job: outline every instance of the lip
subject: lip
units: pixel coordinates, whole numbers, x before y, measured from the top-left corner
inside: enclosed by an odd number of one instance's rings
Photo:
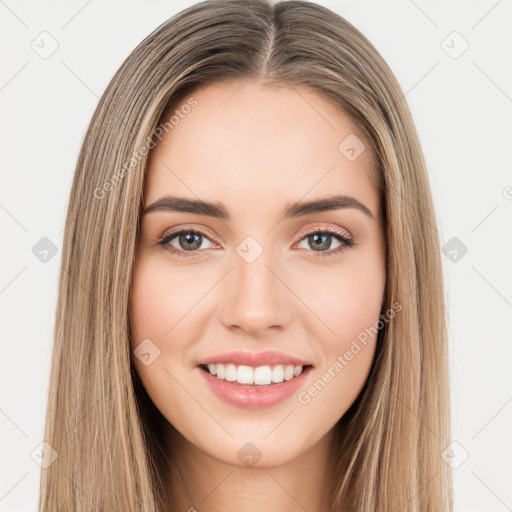
[[[273,406],[287,399],[292,395],[297,393],[300,387],[304,385],[306,379],[312,369],[311,364],[304,369],[300,375],[289,380],[264,386],[240,384],[220,379],[210,374],[205,368],[198,366],[197,369],[205,380],[210,389],[222,400],[228,404],[247,409],[260,409]],[[217,358],[215,361],[220,362]]]
[[[268,365],[271,366],[278,365],[309,366],[313,366],[312,363],[281,352],[271,350],[255,353],[245,350],[237,350],[219,354],[209,358],[198,361],[197,366],[220,363],[221,364],[226,364],[245,365],[255,367]]]

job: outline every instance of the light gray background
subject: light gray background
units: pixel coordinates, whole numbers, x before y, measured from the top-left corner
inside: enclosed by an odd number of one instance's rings
[[[428,164],[442,244],[449,244],[443,262],[450,319],[449,328],[454,447],[443,455],[454,468],[456,511],[500,512],[512,509],[512,443],[510,434],[512,421],[511,325],[512,311],[512,174],[511,170],[512,58],[512,1],[335,1],[318,1],[348,19],[371,40],[396,74],[413,112]],[[98,100],[119,65],[145,36],[175,13],[194,2],[104,0],[30,1],[0,0],[0,49],[1,163],[0,218],[2,233],[0,280],[1,334],[0,409],[0,512],[36,511],[40,468],[30,456],[42,440],[63,229],[68,197],[80,144]],[[43,263],[31,249],[45,236],[57,246],[57,253]],[[51,37],[59,44],[57,50],[45,60],[39,54],[51,48]],[[470,47],[459,56],[466,40]]]

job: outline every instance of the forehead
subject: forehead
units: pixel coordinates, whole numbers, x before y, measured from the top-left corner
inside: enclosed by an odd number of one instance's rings
[[[378,195],[369,175],[372,158],[370,148],[364,144],[358,128],[347,114],[317,93],[303,87],[289,86],[269,87],[255,82],[226,82],[209,85],[196,90],[176,103],[163,120],[168,121],[172,115],[172,121],[151,153],[145,184],[145,201],[147,205],[166,194],[170,194],[219,201],[236,209],[258,202],[262,204],[282,204],[303,198],[310,199],[336,193],[351,195],[365,203],[377,217],[378,213]],[[354,151],[346,154],[347,146],[353,146],[356,151],[354,160]]]

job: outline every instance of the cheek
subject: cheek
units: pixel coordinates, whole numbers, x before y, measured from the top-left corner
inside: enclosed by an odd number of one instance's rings
[[[160,411],[164,412],[166,406],[175,407],[175,397],[179,395],[179,391],[174,389],[175,381],[172,377],[177,377],[173,365],[181,366],[183,358],[183,349],[179,342],[180,336],[176,336],[176,332],[184,326],[180,322],[188,309],[182,299],[184,294],[175,293],[176,281],[169,273],[163,272],[161,266],[156,265],[154,260],[141,258],[136,265],[133,274],[130,301],[130,326],[131,336],[130,341],[131,355],[137,372],[150,398]],[[139,355],[149,353],[149,362]]]
[[[168,371],[180,373],[191,365],[190,356],[187,347],[191,339],[199,339],[201,335],[201,324],[195,320],[202,305],[201,300],[208,288],[205,284],[211,282],[178,267],[173,269],[159,258],[152,256],[146,257],[142,256],[137,262],[133,273],[130,302],[130,324],[131,336],[130,343],[133,360],[137,370],[143,381],[150,386],[152,381],[155,388],[157,379],[167,388],[171,379]],[[150,366],[143,365],[137,356],[137,347],[146,340],[152,340],[160,354]]]
[[[176,305],[170,302],[176,302],[175,293],[169,293],[170,280],[148,259],[142,259],[137,262],[134,271],[131,290],[130,305],[130,323],[131,337],[130,342],[133,360],[140,375],[155,373],[153,369],[163,366],[164,359],[168,356],[169,347],[165,346],[165,340],[170,338],[173,326],[178,321]],[[145,342],[151,351],[159,352],[158,358],[149,366],[143,365],[137,356],[138,347]]]
[[[374,358],[385,283],[385,267],[383,263],[372,265],[348,265],[331,274],[331,278],[318,281],[322,286],[309,288],[310,299],[323,322],[329,329],[317,321],[315,330],[318,334],[315,339],[322,340],[318,347],[322,352],[321,358],[322,363],[315,381],[310,389],[306,391],[304,404],[313,397],[319,410],[327,411],[328,421],[335,422],[350,406],[358,396],[366,381]]]
[[[330,278],[318,282],[319,286],[310,288],[309,292],[311,301],[320,318],[329,330],[324,329],[326,333],[325,339],[328,343],[331,350],[340,350],[349,345],[351,341],[366,332],[379,321],[385,285],[385,271],[379,267],[372,268],[364,267],[348,267],[342,268],[336,274],[331,273]]]
[[[160,263],[157,258],[147,259],[137,263],[134,271],[130,303],[132,338],[132,349],[145,338],[158,340],[158,344],[166,344],[165,348],[166,352],[170,348],[166,342],[175,336],[175,332],[184,326],[188,320],[187,314],[194,306],[204,293],[204,289],[196,279],[186,279],[184,272],[171,271]]]

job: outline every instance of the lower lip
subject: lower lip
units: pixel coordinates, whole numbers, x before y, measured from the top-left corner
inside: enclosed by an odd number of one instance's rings
[[[201,367],[197,367],[199,371],[213,392],[223,401],[239,407],[251,409],[258,409],[272,406],[283,401],[298,391],[303,384],[312,367],[309,366],[304,369],[300,375],[289,380],[264,386],[250,385],[244,385],[220,379],[212,375]]]

